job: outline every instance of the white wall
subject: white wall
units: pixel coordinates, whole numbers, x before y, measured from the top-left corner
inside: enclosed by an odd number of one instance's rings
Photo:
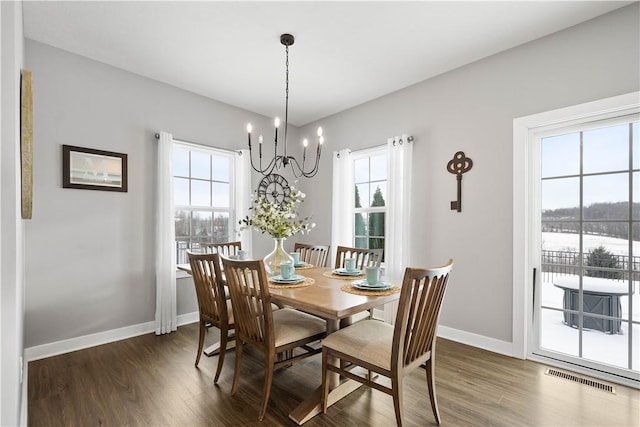
[[[318,226],[305,240],[319,243],[330,242],[331,218],[331,152],[347,146],[355,149],[384,143],[389,136],[407,133],[415,136],[415,202],[412,213],[416,230],[411,265],[421,266],[439,264],[451,256],[457,261],[440,323],[446,327],[504,342],[511,342],[512,279],[512,120],[516,117],[632,91],[639,89],[638,3],[607,15],[437,77],[320,121],[327,136],[320,172],[314,179],[299,181],[299,187],[309,195],[302,210],[313,215]],[[26,225],[26,298],[25,347],[29,347],[153,321],[155,294],[153,259],[153,173],[155,166],[155,131],[167,130],[179,138],[227,148],[245,147],[245,123],[250,120],[256,128],[270,129],[269,119],[34,42],[26,41],[27,67],[34,71],[34,219]],[[61,189],[61,144],[77,145],[129,153],[129,193]],[[474,160],[474,168],[463,177],[463,212],[450,211],[448,202],[455,198],[456,178],[445,171],[446,162],[460,149]],[[258,236],[254,252],[259,255],[271,249],[271,240]],[[315,123],[298,131],[299,135],[314,135]]]
[[[415,192],[412,219],[415,228],[411,266],[441,266],[450,256],[456,262],[440,320],[444,330],[456,330],[508,343],[512,340],[512,133],[513,118],[639,90],[640,83],[639,5],[637,3],[598,18],[444,74],[322,120],[327,138],[327,153],[345,148],[357,149],[385,143],[388,137],[404,133],[415,136],[413,180]],[[312,234],[328,241],[331,231],[331,211],[327,201],[331,200],[332,156],[326,155],[304,208],[310,213],[314,213],[318,227]],[[450,210],[450,201],[456,199],[456,178],[446,171],[446,163],[460,150],[473,159],[474,168],[463,176],[462,213]],[[315,123],[300,130],[309,133]],[[383,64],[391,68],[403,64]]]
[[[23,262],[23,221],[21,217],[20,162],[20,72],[24,62],[24,54],[22,20],[22,4],[18,2],[1,2],[0,7],[1,48],[0,91],[1,95],[0,118],[1,139],[0,156],[0,282],[0,425],[5,426],[21,424],[22,398],[22,380],[21,365],[23,353],[24,287]]]

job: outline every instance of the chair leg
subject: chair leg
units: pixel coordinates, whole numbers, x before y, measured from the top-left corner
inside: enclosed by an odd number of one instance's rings
[[[216,372],[214,379],[214,383],[217,383],[219,378],[224,361],[226,350],[228,339],[228,329],[226,328],[222,329],[221,327],[220,332],[220,347],[218,357],[218,362]]]
[[[241,362],[243,350],[243,343],[240,339],[236,338],[236,352],[235,350],[236,357],[234,373],[233,381],[232,385],[231,394],[232,396],[236,391],[238,382],[241,366]]]
[[[327,368],[328,358],[328,350],[325,348],[323,348],[322,355],[322,407],[323,413],[327,412],[328,405],[328,401],[329,385]]]
[[[397,373],[391,378],[392,386],[393,400],[397,426],[402,427],[403,425],[403,396],[402,383],[401,379],[397,377]]]
[[[206,331],[205,322],[202,320],[200,320],[199,325],[199,341],[197,354],[195,364],[196,368],[198,366],[203,350],[204,340]]]
[[[274,354],[269,352],[265,358],[265,377],[263,395],[263,402],[260,411],[258,421],[262,421],[266,412],[267,407],[271,389],[274,369]]]
[[[435,420],[437,424],[441,424],[441,420],[438,408],[436,396],[435,383],[435,366],[434,361],[432,356],[426,363],[426,372],[429,395],[431,406],[434,416]]]

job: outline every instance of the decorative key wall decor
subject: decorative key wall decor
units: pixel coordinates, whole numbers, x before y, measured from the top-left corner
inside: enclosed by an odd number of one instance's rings
[[[456,174],[457,182],[457,201],[451,201],[451,210],[457,210],[457,212],[461,212],[461,193],[462,174],[466,173],[472,168],[473,164],[471,158],[467,157],[464,152],[458,150],[455,154],[452,160],[447,163],[447,169],[451,174]]]

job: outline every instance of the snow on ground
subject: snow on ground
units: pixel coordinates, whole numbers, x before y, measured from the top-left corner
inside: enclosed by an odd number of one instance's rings
[[[568,251],[577,252],[579,247],[579,235],[570,233],[542,232],[542,249],[553,251]],[[591,250],[603,245],[608,251],[616,255],[629,255],[629,245],[628,240],[603,236],[584,235],[584,252],[587,253]],[[633,252],[634,256],[640,256],[640,241],[633,241]]]
[[[588,359],[622,368],[628,368],[629,338],[629,323],[622,322],[622,334],[608,334],[595,330],[583,330],[583,357]],[[578,356],[579,340],[579,330],[563,324],[563,313],[559,311],[542,309],[541,347],[550,350]],[[541,305],[561,309],[563,305],[563,290],[554,286],[551,281],[543,281],[542,287]],[[640,325],[633,325],[633,340],[631,344],[633,351],[633,370],[640,371]],[[632,295],[633,313],[633,320],[640,321],[640,293],[637,289]],[[620,299],[623,319],[629,319],[629,296],[624,296]]]
[[[621,322],[622,333],[613,335],[595,330],[583,330],[582,340],[582,357],[587,359],[621,368],[628,368],[629,346],[632,350],[632,369],[640,372],[640,325],[633,325],[633,342],[629,343],[629,323]],[[579,341],[579,330],[563,323],[563,312],[543,308],[541,316],[540,346],[545,349],[572,355],[578,357]],[[579,235],[567,233],[542,232],[542,250],[577,252],[579,247]],[[603,245],[610,253],[629,256],[629,245],[628,240],[601,236],[584,235],[584,253]],[[563,309],[563,290],[553,285],[553,277],[559,275],[551,273],[543,273],[542,278],[541,300],[543,306]],[[640,286],[635,284],[632,296],[632,308],[633,316],[629,319],[629,296],[620,297],[622,318],[627,320],[640,321]],[[640,241],[633,241],[633,256],[640,256]]]

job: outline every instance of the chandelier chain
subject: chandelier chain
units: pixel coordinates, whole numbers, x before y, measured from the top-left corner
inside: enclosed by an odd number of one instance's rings
[[[284,156],[287,157],[287,142],[288,120],[288,112],[289,90],[289,46],[287,45],[285,46],[286,54],[286,60],[285,64],[286,66],[285,81],[286,85],[285,94],[286,101],[285,102],[285,120],[284,125],[285,123],[284,132]]]

